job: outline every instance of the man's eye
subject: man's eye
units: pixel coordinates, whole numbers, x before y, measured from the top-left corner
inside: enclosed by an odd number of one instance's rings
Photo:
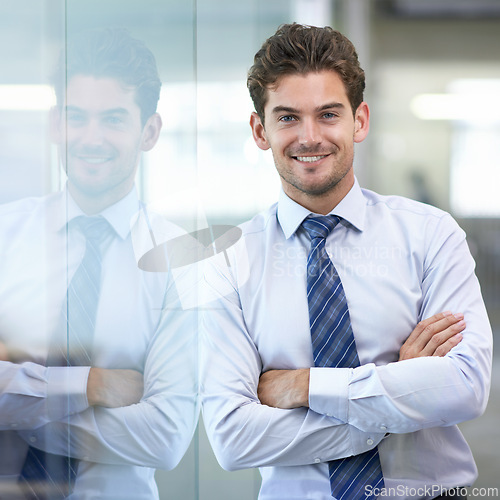
[[[105,122],[112,125],[118,125],[123,123],[123,119],[121,117],[112,115],[105,118]]]
[[[328,119],[332,119],[337,117],[338,116],[334,113],[332,112],[328,112],[323,114],[323,118]]]
[[[290,115],[286,115],[279,118],[279,121],[284,122],[290,122],[295,120],[296,118],[294,116]]]
[[[68,113],[66,118],[68,122],[74,125],[80,124],[84,123],[85,119],[85,118],[82,114],[76,113]]]

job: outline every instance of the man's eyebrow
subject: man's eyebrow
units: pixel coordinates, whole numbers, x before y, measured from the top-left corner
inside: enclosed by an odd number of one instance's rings
[[[279,105],[277,106],[276,106],[272,109],[272,113],[275,114],[284,112],[287,113],[299,113],[299,111],[297,109],[290,107]]]
[[[64,111],[67,112],[82,112],[85,111],[81,108],[77,106],[71,105],[67,105],[65,106],[64,107]]]
[[[339,102],[333,102],[321,106],[316,110],[319,112],[331,109],[345,109],[345,105]]]
[[[341,110],[345,109],[345,105],[340,102],[331,102],[333,103],[328,103],[316,108],[316,111],[319,112],[331,109],[341,109]],[[287,113],[299,114],[300,111],[292,107],[285,106],[281,105],[277,105],[272,110],[272,114],[276,114],[284,112]]]
[[[129,114],[129,112],[126,108],[118,107],[117,108],[113,108],[107,109],[99,113],[102,115],[114,115],[118,114],[121,115],[125,115]],[[79,112],[86,113],[85,109],[78,106],[72,105],[66,105],[65,107],[65,111],[68,112]]]
[[[120,114],[124,115],[129,114],[129,111],[125,108],[117,107],[119,108],[115,108],[104,110],[101,114],[105,115],[112,114]]]

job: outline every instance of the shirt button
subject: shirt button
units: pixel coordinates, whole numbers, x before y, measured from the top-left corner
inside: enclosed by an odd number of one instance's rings
[[[381,425],[380,428],[382,431],[387,431],[387,427],[385,425]]]
[[[18,426],[18,424],[16,423],[12,423],[11,426],[13,428],[17,428]]]
[[[372,439],[368,439],[366,442],[368,446],[369,445],[370,446],[374,444],[374,441]]]
[[[29,440],[31,443],[35,443],[37,440],[37,438],[33,436],[32,435],[29,439]]]
[[[320,463],[321,462],[320,458],[315,458],[314,461],[314,463]]]

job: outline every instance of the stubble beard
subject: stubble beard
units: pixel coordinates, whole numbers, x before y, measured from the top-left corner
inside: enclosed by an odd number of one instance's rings
[[[273,153],[276,167],[280,176],[284,182],[290,186],[295,190],[311,198],[318,198],[326,196],[334,190],[337,186],[353,168],[353,153],[347,156],[340,154],[339,149],[330,154],[335,157],[336,166],[327,178],[317,184],[307,184],[302,181],[299,176],[295,175],[291,169],[284,165],[284,168],[278,167],[279,163]],[[321,154],[320,152],[312,151],[308,151],[307,154]],[[298,156],[303,152],[301,151]]]

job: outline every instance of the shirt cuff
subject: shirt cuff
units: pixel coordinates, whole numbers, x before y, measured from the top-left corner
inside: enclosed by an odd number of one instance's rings
[[[349,382],[352,376],[352,368],[338,368],[314,367],[310,369],[309,396],[309,408],[317,413],[325,415],[329,417],[334,417],[344,423],[348,423],[348,388]]]
[[[47,381],[48,385],[47,394],[47,409],[49,420],[54,420],[59,418],[63,415],[69,415],[82,412],[89,407],[87,397],[87,384],[90,367],[51,367],[47,368]]]

